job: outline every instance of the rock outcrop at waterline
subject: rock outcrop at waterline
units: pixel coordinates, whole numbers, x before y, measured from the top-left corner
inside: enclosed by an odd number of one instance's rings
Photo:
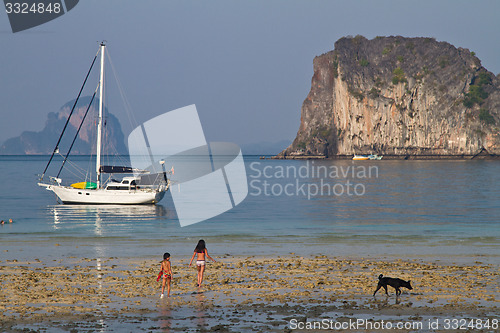
[[[43,155],[52,153],[65,124],[75,100],[63,104],[58,113],[49,112],[45,126],[40,132],[28,131],[23,132],[20,136],[9,139],[0,146],[0,155]],[[95,154],[96,146],[96,131],[97,111],[98,99],[95,99],[84,122],[72,149],[72,155],[86,155]],[[128,154],[127,149],[125,145],[124,136],[118,119],[113,115],[106,111],[105,121],[104,154]],[[66,154],[79,126],[84,116],[91,98],[87,96],[80,99],[64,135],[59,147],[61,154]]]
[[[480,153],[500,155],[500,79],[483,67],[474,52],[428,38],[379,37],[369,40],[361,36],[342,38],[336,42],[334,50],[315,58],[311,89],[302,106],[300,127],[293,143],[279,154],[277,158],[316,156],[333,157],[369,153],[400,156],[473,156]]]

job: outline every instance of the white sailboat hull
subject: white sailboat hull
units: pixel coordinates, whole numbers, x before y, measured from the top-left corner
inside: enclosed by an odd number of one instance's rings
[[[89,189],[78,189],[70,187],[58,185],[53,185],[40,183],[37,185],[44,187],[48,190],[54,192],[59,199],[65,204],[113,204],[126,205],[149,204],[154,204],[160,201],[164,196],[166,189],[156,191],[148,189],[126,190]]]

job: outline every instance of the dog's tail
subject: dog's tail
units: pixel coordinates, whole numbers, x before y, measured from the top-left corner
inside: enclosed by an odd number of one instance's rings
[[[381,280],[383,276],[383,274],[380,274],[378,278],[380,279],[378,280]]]

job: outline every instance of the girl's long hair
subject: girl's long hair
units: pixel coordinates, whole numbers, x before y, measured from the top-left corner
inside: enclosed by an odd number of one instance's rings
[[[206,248],[205,242],[202,238],[198,243],[194,251],[195,252],[200,253],[204,252]]]

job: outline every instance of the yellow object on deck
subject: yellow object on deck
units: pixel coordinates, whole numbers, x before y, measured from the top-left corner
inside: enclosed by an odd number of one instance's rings
[[[97,188],[97,184],[92,182],[80,182],[72,184],[71,183],[71,187],[79,189],[95,189]]]

